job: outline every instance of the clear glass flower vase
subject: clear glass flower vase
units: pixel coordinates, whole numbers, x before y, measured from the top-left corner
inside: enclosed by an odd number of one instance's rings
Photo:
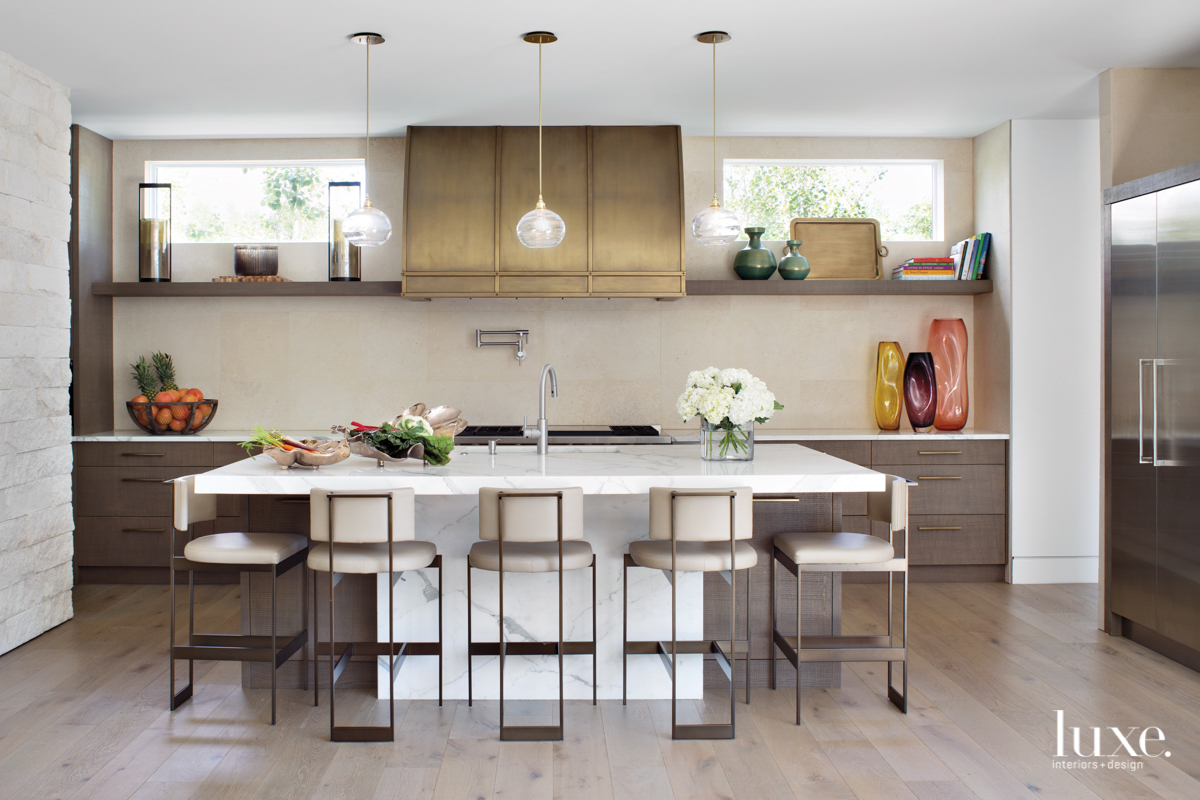
[[[713,423],[702,417],[701,426],[701,458],[706,461],[752,461],[754,453],[754,421],[739,426],[728,423]]]

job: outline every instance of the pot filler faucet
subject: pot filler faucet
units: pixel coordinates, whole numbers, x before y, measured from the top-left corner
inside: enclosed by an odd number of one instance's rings
[[[556,375],[553,365],[546,364],[542,369],[539,386],[539,418],[537,422],[538,437],[537,446],[537,453],[542,456],[548,452],[548,423],[546,417],[546,380],[549,375],[552,397],[558,397]]]

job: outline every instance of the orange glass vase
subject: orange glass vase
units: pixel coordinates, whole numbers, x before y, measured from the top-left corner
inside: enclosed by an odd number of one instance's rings
[[[874,409],[877,426],[882,430],[899,430],[902,407],[902,385],[905,362],[900,346],[897,342],[879,342],[878,347]]]
[[[969,410],[967,369],[968,335],[963,319],[935,319],[930,326],[927,347],[933,356],[937,388],[937,408],[933,427],[943,431],[961,430],[966,424]]]

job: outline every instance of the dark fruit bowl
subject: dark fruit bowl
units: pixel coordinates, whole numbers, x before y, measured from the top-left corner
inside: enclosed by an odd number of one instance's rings
[[[193,435],[204,429],[216,415],[218,400],[207,398],[198,402],[139,402],[127,401],[126,406],[130,416],[140,430],[153,435]],[[157,418],[164,411],[170,411],[171,419],[165,423],[160,423]],[[184,422],[183,430],[175,430],[170,427],[172,422]],[[209,407],[209,412],[205,416],[203,407]]]
[[[776,266],[735,266],[734,271],[741,279],[748,280],[765,280],[771,277],[776,270]]]

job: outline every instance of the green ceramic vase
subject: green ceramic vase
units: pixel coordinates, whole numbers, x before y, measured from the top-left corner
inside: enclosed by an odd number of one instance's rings
[[[810,266],[807,258],[799,254],[798,247],[802,244],[802,240],[788,240],[782,257],[779,262],[778,269],[781,277],[790,280],[802,280],[807,277],[810,271]]]
[[[743,230],[749,238],[748,246],[738,252],[735,259],[734,269],[740,278],[750,280],[766,280],[776,271],[776,260],[774,254],[761,244],[761,237],[766,229],[762,227],[747,227]]]

